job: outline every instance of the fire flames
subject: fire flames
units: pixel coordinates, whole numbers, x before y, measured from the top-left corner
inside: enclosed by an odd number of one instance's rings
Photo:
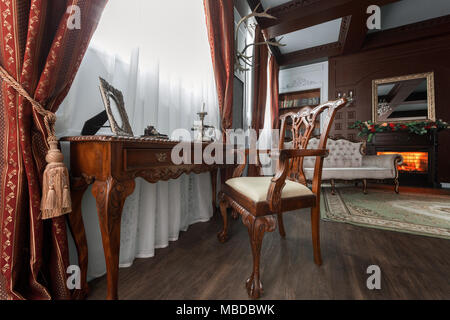
[[[428,170],[428,152],[377,152],[378,155],[387,154],[399,154],[403,156],[403,164],[398,166],[398,171],[409,172],[417,172],[426,173]]]

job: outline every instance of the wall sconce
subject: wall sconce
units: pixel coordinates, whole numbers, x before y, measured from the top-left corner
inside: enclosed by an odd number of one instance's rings
[[[342,96],[342,94],[339,90],[336,94],[336,96],[339,100]]]
[[[348,92],[348,96],[351,98],[354,98],[354,90],[349,90]]]

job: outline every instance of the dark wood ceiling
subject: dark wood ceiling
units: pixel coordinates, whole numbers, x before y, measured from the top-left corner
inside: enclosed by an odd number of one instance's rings
[[[381,6],[402,0],[295,0],[272,8],[267,11],[278,19],[258,18],[257,21],[267,38],[270,39],[336,19],[342,18],[341,28],[338,41],[314,47],[283,54],[280,51],[277,47],[271,47],[272,52],[281,66],[291,65],[322,58],[353,53],[361,50],[366,39],[367,35],[367,31],[366,22],[369,15],[365,13],[368,5],[376,5]],[[257,6],[260,0],[246,0],[253,11]],[[266,8],[259,6],[258,11],[262,11]]]

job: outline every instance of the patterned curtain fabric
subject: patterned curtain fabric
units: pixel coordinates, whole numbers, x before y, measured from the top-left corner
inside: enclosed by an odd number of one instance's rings
[[[267,71],[268,49],[267,45],[254,46],[253,57],[253,86],[252,91],[253,95],[252,104],[252,117],[251,126],[257,133],[258,138],[261,131],[264,127],[267,93]],[[255,43],[265,42],[264,37],[259,26],[257,24],[255,31]],[[259,176],[259,168],[253,164],[249,166],[248,176]]]
[[[40,219],[40,207],[42,175],[45,165],[45,155],[48,147],[42,116],[33,111],[30,104],[5,83],[0,81],[0,157],[1,192],[0,201],[1,246],[0,251],[0,298],[17,299],[67,299],[71,296],[66,286],[66,268],[68,264],[67,235],[64,216],[46,221]],[[0,0],[0,65],[13,77],[39,102],[54,113],[67,94],[107,0]],[[80,19],[80,28],[73,22],[76,14]]]
[[[274,56],[272,55],[269,61],[269,87],[271,92],[270,99],[271,113],[272,125],[272,129],[278,129],[280,124],[278,119],[279,113],[279,66]]]
[[[205,14],[209,40],[215,76],[221,119],[221,124],[222,130],[231,129],[232,127],[233,88],[234,72],[234,52],[235,48],[234,37],[234,7],[233,0],[204,0]]]

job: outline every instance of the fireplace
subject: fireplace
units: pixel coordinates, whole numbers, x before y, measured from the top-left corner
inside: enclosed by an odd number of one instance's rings
[[[424,173],[424,174],[428,173],[428,152],[397,152],[393,151],[391,152],[377,152],[377,155],[390,154],[398,154],[402,155],[403,159],[403,163],[397,167],[400,173]]]
[[[437,177],[437,137],[436,133],[431,133],[423,136],[404,132],[387,132],[385,133],[377,133],[371,142],[367,144],[367,154],[377,155],[382,154],[401,154],[404,160],[403,164],[398,167],[399,171],[399,180],[401,185],[429,186],[430,187],[441,187]]]

